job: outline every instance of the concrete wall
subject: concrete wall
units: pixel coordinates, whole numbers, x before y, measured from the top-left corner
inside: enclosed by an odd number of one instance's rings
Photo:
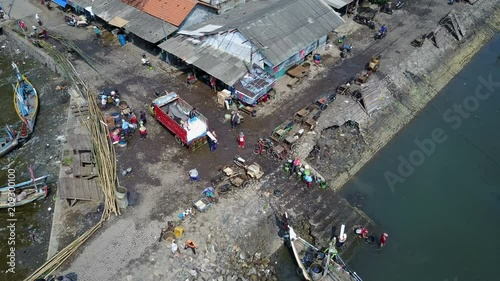
[[[217,15],[217,10],[214,9],[203,5],[197,4],[195,7],[186,18],[183,23],[179,26],[179,30],[202,22],[216,15]]]
[[[53,58],[44,52],[43,49],[37,47],[30,42],[26,39],[15,32],[7,28],[4,28],[4,33],[8,39],[12,41],[21,49],[48,68],[57,74],[65,77],[65,73],[59,64],[55,62]]]

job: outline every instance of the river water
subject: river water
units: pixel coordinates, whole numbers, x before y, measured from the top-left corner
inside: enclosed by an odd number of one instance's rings
[[[365,281],[403,280],[408,281],[445,281],[498,280],[497,261],[500,254],[500,240],[497,236],[500,231],[500,143],[500,38],[498,34],[442,91],[440,95],[416,118],[343,189],[344,196],[357,205],[378,224],[376,234],[388,232],[388,245],[381,250],[363,243],[356,255],[350,260],[350,264]],[[486,81],[496,81],[496,85],[488,86]]]

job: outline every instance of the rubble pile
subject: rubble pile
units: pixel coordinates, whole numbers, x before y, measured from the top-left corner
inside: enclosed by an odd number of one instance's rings
[[[359,124],[353,121],[346,121],[343,125],[330,127],[323,130],[317,142],[308,156],[307,161],[324,175],[330,175],[335,176],[341,173],[346,172],[360,159],[362,154],[366,149],[366,144],[359,128]]]

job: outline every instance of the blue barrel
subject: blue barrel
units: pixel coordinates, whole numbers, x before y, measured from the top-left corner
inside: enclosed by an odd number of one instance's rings
[[[316,61],[320,61],[321,59],[320,54],[315,54],[313,57],[314,60]]]
[[[121,34],[119,35],[118,36],[119,41],[122,47],[123,46],[127,43],[126,42],[125,35]]]
[[[121,118],[120,113],[112,113],[111,116],[113,117],[116,124],[121,123]]]

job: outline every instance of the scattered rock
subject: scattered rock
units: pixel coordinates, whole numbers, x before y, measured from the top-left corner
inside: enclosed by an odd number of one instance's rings
[[[197,271],[193,269],[194,270],[190,270],[188,271],[191,276],[196,277],[197,275]]]

